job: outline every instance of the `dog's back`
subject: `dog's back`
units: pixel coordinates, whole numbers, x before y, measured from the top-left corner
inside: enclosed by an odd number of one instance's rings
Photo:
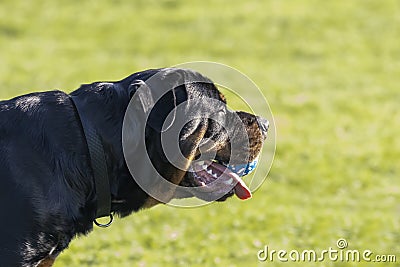
[[[40,252],[40,247],[46,244],[40,244],[40,239],[52,234],[65,227],[66,221],[70,218],[63,218],[76,203],[65,203],[72,200],[64,196],[74,194],[68,185],[68,178],[63,170],[73,166],[79,166],[83,163],[75,162],[84,159],[70,156],[82,153],[84,146],[81,141],[81,133],[74,108],[67,94],[57,91],[51,91],[20,96],[10,100],[0,102],[0,209],[2,213],[0,224],[0,266],[14,266],[18,263],[33,259],[27,254],[32,253],[32,257],[43,257]],[[50,248],[42,247],[45,252]],[[49,242],[48,246],[56,245]]]

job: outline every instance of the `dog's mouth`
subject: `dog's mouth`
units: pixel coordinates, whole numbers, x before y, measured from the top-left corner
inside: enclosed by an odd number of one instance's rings
[[[235,195],[241,200],[245,200],[252,197],[251,191],[241,177],[248,175],[256,168],[261,151],[263,142],[266,138],[268,127],[268,122],[264,119],[244,113],[239,113],[245,129],[242,131],[238,128],[231,129],[229,133],[224,129],[217,131],[218,125],[209,126],[210,130],[205,133],[203,139],[198,145],[198,149],[183,178],[179,184],[181,186],[175,193],[176,198],[186,198],[195,197],[209,202],[214,201],[224,201],[229,197]]]
[[[220,162],[215,161],[194,161],[185,176],[185,178],[180,185],[193,188],[192,193],[195,197],[208,201],[215,197],[217,201],[222,201],[235,194],[240,200],[246,200],[252,197],[251,192],[241,177],[246,175],[253,171],[257,163],[256,160],[249,164],[237,165],[226,165]]]

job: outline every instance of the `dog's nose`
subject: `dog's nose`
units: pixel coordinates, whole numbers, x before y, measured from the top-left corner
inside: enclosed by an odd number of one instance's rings
[[[257,120],[259,127],[262,132],[263,136],[266,137],[267,135],[267,134],[269,127],[270,124],[268,120],[264,118],[257,116]]]

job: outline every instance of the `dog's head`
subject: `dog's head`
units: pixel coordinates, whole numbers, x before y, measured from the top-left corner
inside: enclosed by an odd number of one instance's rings
[[[129,87],[129,91],[132,97],[126,120],[130,126],[125,128],[127,138],[124,147],[128,165],[136,181],[154,193],[164,195],[160,202],[165,202],[172,198],[182,198],[195,197],[208,201],[216,200],[221,201],[235,194],[241,199],[251,198],[251,193],[241,178],[251,172],[257,166],[257,160],[268,131],[269,123],[266,119],[241,111],[232,111],[227,108],[225,98],[219,91],[212,81],[196,72],[180,69],[161,69],[136,74],[123,82],[124,87]],[[169,189],[161,186],[158,179],[151,179],[158,175],[176,186]]]

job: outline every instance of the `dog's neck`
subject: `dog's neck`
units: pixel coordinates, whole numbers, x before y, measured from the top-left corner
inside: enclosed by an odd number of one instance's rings
[[[111,211],[121,216],[126,216],[143,207],[148,198],[147,194],[140,189],[130,174],[125,162],[122,146],[122,128],[124,115],[129,102],[129,93],[117,84],[108,83],[106,84],[100,84],[84,85],[70,95],[79,99],[86,104],[82,109],[86,117],[94,126],[103,146],[105,156],[105,162],[107,166],[111,197]]]
[[[106,161],[106,157],[101,139],[95,127],[91,121],[86,115],[84,110],[85,108],[85,104],[80,97],[72,96],[71,99],[74,104],[79,117],[85,138],[90,160],[90,163],[93,175],[93,179],[97,200],[96,207],[97,205],[96,218],[111,216],[111,197],[108,167]]]

